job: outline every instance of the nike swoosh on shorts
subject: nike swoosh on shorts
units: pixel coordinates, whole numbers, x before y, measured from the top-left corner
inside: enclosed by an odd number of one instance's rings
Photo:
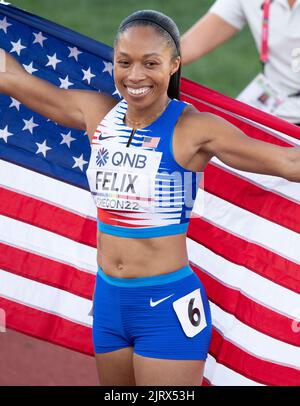
[[[155,301],[154,302],[151,297],[150,301],[150,306],[153,307],[154,307],[166,300],[174,295],[173,293],[172,295],[170,295],[159,300]]]

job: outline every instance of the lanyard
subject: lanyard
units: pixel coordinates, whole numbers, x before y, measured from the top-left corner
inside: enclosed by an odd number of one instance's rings
[[[269,23],[270,7],[272,0],[264,0],[263,6],[263,11],[262,32],[261,48],[260,55],[260,60],[262,64],[263,70],[265,65],[268,60],[269,54],[268,42],[269,32]]]
[[[262,6],[263,11],[262,30],[261,48],[260,53],[260,60],[262,64],[262,69],[264,72],[265,65],[268,60],[269,56],[268,37],[269,39],[269,24],[270,6],[273,0],[264,0],[264,2]],[[300,91],[297,92],[290,95],[288,96],[290,97],[299,97],[300,95]]]

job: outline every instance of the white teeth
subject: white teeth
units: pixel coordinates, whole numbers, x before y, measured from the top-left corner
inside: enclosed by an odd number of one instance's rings
[[[127,89],[129,93],[136,95],[145,94],[149,89],[149,87],[147,87],[136,89],[130,88],[128,87]]]

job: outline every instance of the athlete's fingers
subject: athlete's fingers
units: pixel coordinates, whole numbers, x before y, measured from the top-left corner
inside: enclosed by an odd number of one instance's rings
[[[0,72],[3,73],[6,71],[6,54],[4,50],[0,48]]]

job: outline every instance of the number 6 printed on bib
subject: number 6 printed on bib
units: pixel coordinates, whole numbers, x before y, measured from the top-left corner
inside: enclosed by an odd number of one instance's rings
[[[202,331],[207,325],[203,304],[200,292],[200,287],[194,291],[188,294],[173,302],[173,307],[186,336],[193,337]]]

